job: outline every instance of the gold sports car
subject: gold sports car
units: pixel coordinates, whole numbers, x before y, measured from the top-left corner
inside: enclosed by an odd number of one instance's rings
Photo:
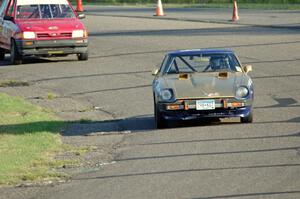
[[[160,68],[153,71],[154,78],[152,86],[154,99],[154,103],[155,123],[157,128],[163,128],[168,121],[199,119],[200,118],[217,118],[240,117],[241,123],[251,123],[253,120],[253,111],[252,107],[254,96],[253,83],[251,79],[247,74],[252,70],[252,66],[248,65],[242,66],[235,53],[231,50],[210,49],[200,50],[184,50],[169,52],[165,57]]]

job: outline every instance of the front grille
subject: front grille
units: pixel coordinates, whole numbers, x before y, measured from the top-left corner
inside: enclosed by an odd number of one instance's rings
[[[72,37],[72,33],[70,32],[65,32],[61,33],[52,33],[54,34],[50,33],[51,34],[47,33],[37,33],[37,38],[70,38]]]
[[[49,34],[47,33],[37,33],[37,37],[40,38],[45,38],[49,37]]]
[[[72,37],[72,33],[68,33],[70,32],[66,33],[61,33],[60,36],[63,37]]]

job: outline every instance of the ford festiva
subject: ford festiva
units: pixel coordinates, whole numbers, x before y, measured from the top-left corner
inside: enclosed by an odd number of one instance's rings
[[[216,118],[239,117],[242,123],[251,123],[253,120],[253,114],[252,107],[254,95],[253,84],[251,78],[246,74],[253,69],[251,65],[242,66],[237,57],[232,50],[218,50],[210,49],[208,50],[184,50],[171,52],[166,55],[160,68],[153,71],[155,77],[152,85],[154,98],[154,103],[155,123],[157,128],[161,128],[165,126],[167,121],[172,120],[186,120],[202,118]]]
[[[4,59],[6,53],[10,53],[11,60],[12,64],[22,64],[22,59],[26,56],[64,56],[70,54],[77,54],[79,60],[88,60],[88,37],[87,30],[79,19],[80,18],[84,18],[84,14],[78,15],[74,11],[70,3],[66,0],[3,0],[0,9],[0,60]]]

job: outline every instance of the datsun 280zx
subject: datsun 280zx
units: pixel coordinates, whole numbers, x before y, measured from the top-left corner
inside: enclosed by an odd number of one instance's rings
[[[154,78],[152,86],[154,99],[154,103],[155,123],[157,128],[163,128],[169,120],[189,120],[203,118],[220,118],[239,117],[242,123],[251,123],[253,120],[253,110],[252,106],[254,97],[253,83],[248,74],[252,69],[251,65],[242,66],[238,58],[232,50],[208,49],[204,50],[183,50],[171,52],[166,55],[160,68],[153,71]]]

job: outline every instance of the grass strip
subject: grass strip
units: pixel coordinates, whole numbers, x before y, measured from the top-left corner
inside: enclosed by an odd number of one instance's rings
[[[0,81],[0,87],[16,87],[29,86],[29,83],[28,82],[18,81],[12,80],[8,80],[6,81]]]
[[[13,184],[18,183],[21,181],[30,181],[61,177],[62,174],[55,172],[52,168],[63,162],[56,162],[54,159],[54,154],[62,150],[63,146],[60,138],[59,131],[63,127],[64,123],[50,113],[19,98],[13,97],[0,93],[0,184]]]

